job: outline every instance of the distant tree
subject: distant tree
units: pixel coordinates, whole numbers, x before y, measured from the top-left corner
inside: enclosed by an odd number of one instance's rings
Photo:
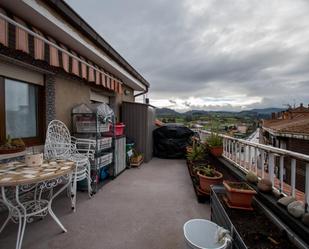
[[[186,115],[185,118],[186,123],[187,122],[191,122],[192,120],[192,116],[190,115]]]
[[[162,120],[163,123],[167,123],[166,119],[164,117]]]

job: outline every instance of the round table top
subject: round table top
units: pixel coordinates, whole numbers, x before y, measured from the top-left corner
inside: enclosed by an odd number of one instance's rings
[[[4,164],[0,164],[0,187],[5,187],[23,185],[33,184],[41,182],[48,180],[54,179],[72,172],[75,167],[75,163],[73,161],[63,160],[56,160],[54,161],[44,161],[42,165],[38,166],[28,166],[23,162],[12,162]]]

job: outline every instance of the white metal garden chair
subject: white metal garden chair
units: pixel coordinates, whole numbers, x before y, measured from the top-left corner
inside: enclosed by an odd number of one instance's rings
[[[49,123],[47,130],[46,139],[44,149],[44,157],[47,159],[56,159],[71,160],[76,163],[76,168],[70,188],[72,204],[72,209],[75,210],[76,204],[76,200],[77,182],[87,179],[88,187],[88,193],[90,198],[92,194],[91,181],[91,174],[90,163],[89,158],[94,159],[94,153],[95,141],[90,139],[82,139],[71,136],[69,131],[65,124],[58,120],[54,120]]]

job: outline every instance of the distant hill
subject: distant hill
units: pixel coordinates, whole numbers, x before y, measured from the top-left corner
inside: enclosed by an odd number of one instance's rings
[[[167,108],[157,108],[156,111],[157,116],[161,117],[174,116],[181,116],[182,114],[174,110]]]
[[[281,108],[266,108],[262,109],[253,109],[249,111],[254,112],[256,112],[260,114],[270,114],[271,116],[271,113],[278,112],[280,112],[285,110],[287,109]]]
[[[227,116],[244,117],[248,116],[252,117],[256,117],[260,119],[263,118],[267,118],[271,117],[271,113],[276,112],[280,112],[286,109],[281,108],[270,108],[254,109],[237,112],[225,111],[215,111],[195,110],[191,110],[184,113],[180,113],[174,110],[167,108],[158,108],[156,111],[158,117],[166,117],[173,116],[177,117],[194,116],[212,115]]]

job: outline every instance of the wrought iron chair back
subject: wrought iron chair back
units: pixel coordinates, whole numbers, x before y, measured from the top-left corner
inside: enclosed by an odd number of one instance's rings
[[[46,139],[44,152],[45,158],[50,159],[69,159],[71,156],[73,147],[75,147],[75,146],[72,142],[70,133],[68,129],[64,123],[58,120],[54,120],[49,123],[46,135]]]

